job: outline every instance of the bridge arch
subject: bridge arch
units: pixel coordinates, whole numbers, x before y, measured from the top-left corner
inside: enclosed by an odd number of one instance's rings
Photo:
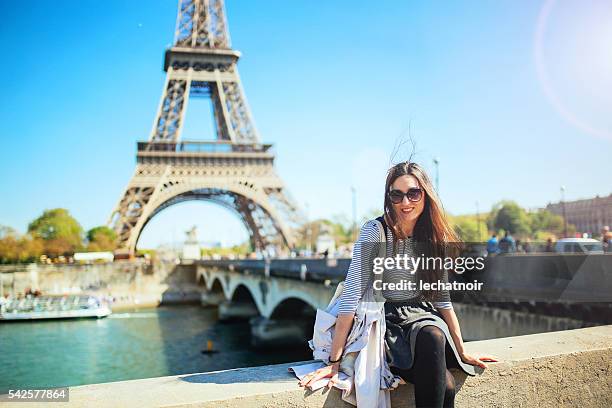
[[[251,291],[247,286],[241,283],[236,286],[233,291],[230,297],[230,301],[235,302],[249,302],[257,305],[256,298]]]
[[[267,308],[267,316],[271,316],[276,313],[278,316],[279,308],[284,308],[288,305],[293,305],[301,308],[304,307],[315,316],[317,308],[322,306],[320,300],[314,292],[307,290],[302,290],[293,286],[284,285],[276,288],[274,291],[277,296],[273,297],[272,301]]]
[[[316,313],[316,307],[314,307],[306,300],[296,297],[288,297],[290,298],[285,298],[275,305],[270,315],[270,319],[292,319],[300,321],[309,320],[314,320]]]
[[[217,277],[214,277],[212,283],[209,288],[208,291],[212,293],[225,293],[221,279]]]

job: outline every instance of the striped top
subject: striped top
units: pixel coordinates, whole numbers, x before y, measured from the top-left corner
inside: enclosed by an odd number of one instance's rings
[[[338,313],[353,313],[371,281],[372,274],[371,265],[371,258],[378,256],[379,230],[376,220],[370,220],[363,225],[358,238],[354,245],[352,259],[346,276],[343,290],[339,300]],[[411,269],[385,269],[383,274],[377,276],[383,282],[395,283],[405,281],[410,281],[417,284],[416,274],[412,273]],[[415,300],[419,298],[421,294],[419,290],[386,290],[384,287],[381,293],[386,300],[394,301]],[[398,251],[394,254],[392,245],[386,245],[386,257],[393,257],[397,255],[412,257],[414,252],[414,241],[410,238],[398,241]],[[434,307],[441,309],[453,309],[448,291],[439,291],[437,301],[433,302]],[[386,231],[386,240],[389,244],[394,241],[391,229],[387,226]],[[444,282],[448,282],[447,272],[445,272],[440,280]]]

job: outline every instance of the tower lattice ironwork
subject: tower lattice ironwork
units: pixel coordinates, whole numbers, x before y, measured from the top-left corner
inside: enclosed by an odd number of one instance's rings
[[[240,54],[231,47],[223,0],[179,0],[179,5],[174,44],[165,53],[164,69],[167,74],[162,96],[149,140],[137,143],[137,167],[109,220],[119,239],[118,253],[133,254],[139,237],[146,224],[161,210],[179,202],[190,200],[208,200],[233,210],[241,217],[249,233],[252,247],[259,250],[294,246],[294,231],[303,218],[274,169],[274,155],[270,150],[271,144],[261,144],[242,86],[237,67]],[[210,141],[186,141],[180,139],[188,102],[191,97],[211,98],[216,134]]]

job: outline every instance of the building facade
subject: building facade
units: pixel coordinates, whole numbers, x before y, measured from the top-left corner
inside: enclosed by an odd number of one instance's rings
[[[605,197],[596,196],[595,198],[572,201],[565,201],[565,216],[568,224],[574,224],[578,233],[585,233],[599,235],[604,226],[612,226],[612,194]],[[563,203],[552,203],[547,205],[546,209],[561,216],[564,216]]]

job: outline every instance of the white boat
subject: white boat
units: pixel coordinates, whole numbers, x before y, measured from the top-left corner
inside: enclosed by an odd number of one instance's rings
[[[101,301],[98,297],[90,295],[43,296],[33,296],[29,295],[28,297],[0,299],[0,321],[36,320],[49,319],[92,318],[104,318],[112,313],[110,308],[106,303]]]

